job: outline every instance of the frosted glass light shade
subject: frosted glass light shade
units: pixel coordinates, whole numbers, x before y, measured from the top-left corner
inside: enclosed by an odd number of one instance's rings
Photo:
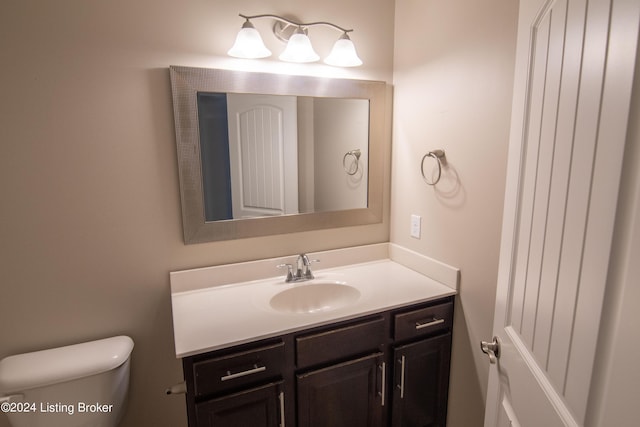
[[[358,56],[353,43],[348,36],[346,32],[335,43],[332,50],[329,55],[324,61],[328,65],[344,67],[353,67],[362,65],[362,61]]]
[[[279,57],[279,59],[284,61],[302,63],[313,62],[319,60],[319,55],[315,52],[307,35],[299,28],[290,38],[285,49]]]
[[[235,40],[233,47],[227,52],[230,56],[239,58],[252,59],[263,58],[271,56],[271,51],[265,46],[259,33],[255,28],[252,23],[247,20],[243,25]]]

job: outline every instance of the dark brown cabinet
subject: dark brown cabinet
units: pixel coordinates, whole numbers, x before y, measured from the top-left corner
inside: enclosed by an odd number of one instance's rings
[[[185,358],[183,364],[187,389],[187,409],[190,427],[242,427],[246,426],[327,427],[445,427],[447,402],[453,309],[453,296],[438,300],[409,306],[292,333],[279,337]]]
[[[394,315],[394,346],[392,356],[393,380],[391,427],[444,427],[446,423],[449,373],[450,367],[451,331],[453,320],[453,300],[405,310]]]
[[[282,382],[279,382],[227,395],[196,404],[197,425],[204,427],[279,427],[284,419]]]
[[[393,350],[394,372],[394,385],[392,401],[392,427],[445,427],[446,421],[447,398],[450,360],[451,333],[446,334],[397,347]]]
[[[382,369],[384,365],[382,352],[303,374],[297,375],[298,427],[381,427],[382,418],[383,376]]]
[[[242,427],[246,426],[267,427],[282,426],[288,416],[285,410],[285,395],[289,393],[283,377],[287,365],[294,364],[282,338],[273,339],[190,357],[183,359],[183,365],[187,388],[186,398],[189,427]]]

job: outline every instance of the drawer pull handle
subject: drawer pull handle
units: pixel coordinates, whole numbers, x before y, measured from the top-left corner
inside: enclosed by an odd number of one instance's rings
[[[254,374],[265,371],[267,367],[263,366],[258,367],[257,365],[254,365],[254,368],[249,370],[243,371],[237,373],[233,373],[233,374],[229,371],[227,371],[227,375],[224,376],[219,379],[222,381],[226,381],[245,376]]]
[[[405,360],[406,360],[404,355],[403,354],[399,360],[397,361],[401,363],[401,373],[400,384],[397,386],[400,390],[400,398],[402,399],[404,398],[405,384]]]
[[[429,327],[444,323],[446,321],[443,319],[435,319],[426,323],[422,323],[416,322],[415,328],[418,330]]]
[[[385,402],[386,378],[386,364],[387,363],[383,362],[382,363],[379,367],[381,370],[381,390],[378,394],[381,398],[381,406],[385,406]]]
[[[280,427],[285,427],[285,409],[284,404],[285,406],[284,397],[284,392],[281,391],[279,394],[280,412],[280,418],[281,422],[280,423]]]

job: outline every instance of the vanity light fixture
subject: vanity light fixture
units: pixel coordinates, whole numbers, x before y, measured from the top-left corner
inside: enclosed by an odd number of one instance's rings
[[[236,40],[232,48],[228,51],[228,55],[235,57],[242,58],[253,59],[269,57],[272,53],[265,45],[260,35],[251,22],[247,19],[243,25],[236,38]]]
[[[346,29],[328,22],[299,23],[277,15],[267,14],[248,16],[240,14],[246,20],[236,38],[234,45],[228,52],[229,56],[248,59],[255,59],[269,57],[271,53],[264,44],[260,35],[251,22],[250,19],[270,18],[276,21],[273,27],[273,31],[277,38],[287,42],[285,50],[279,55],[279,59],[283,61],[300,63],[315,62],[321,58],[315,51],[307,34],[308,27],[320,25],[334,28],[342,33],[341,37],[336,42],[331,52],[324,61],[328,65],[343,67],[352,67],[362,65],[362,60],[358,57],[355,47],[348,35],[353,29]]]
[[[362,63],[355,50],[355,48],[346,31],[334,45],[328,57],[323,61],[328,64],[335,66],[352,67],[361,65]]]
[[[320,58],[313,48],[309,38],[299,26],[288,40],[285,50],[279,55],[279,59],[283,61],[290,62],[305,63],[318,61]]]

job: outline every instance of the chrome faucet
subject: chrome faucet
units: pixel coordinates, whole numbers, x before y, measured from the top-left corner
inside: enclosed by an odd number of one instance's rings
[[[293,264],[281,264],[276,267],[281,268],[288,267],[287,275],[285,281],[288,282],[294,282],[310,280],[315,279],[309,264],[320,261],[316,259],[310,260],[306,254],[302,253],[298,257],[296,261],[296,270],[294,274],[293,269]]]
[[[309,280],[313,279],[314,276],[310,268],[310,264],[311,262],[306,254],[303,253],[298,256],[297,261],[297,265],[296,278],[300,279]]]

